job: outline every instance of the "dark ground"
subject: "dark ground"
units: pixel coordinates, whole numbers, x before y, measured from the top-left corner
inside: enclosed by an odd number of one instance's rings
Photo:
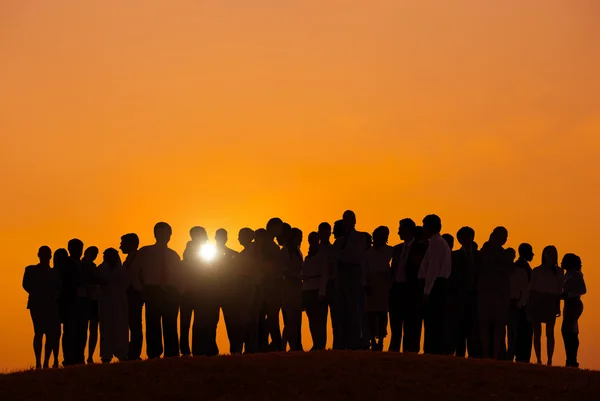
[[[89,366],[45,371],[31,371],[0,375],[0,401],[34,400],[57,400],[66,401],[89,400],[244,400],[438,400],[552,400],[571,401],[600,400],[600,372],[561,368],[431,356],[364,352],[323,352],[319,353],[297,353],[176,359]]]

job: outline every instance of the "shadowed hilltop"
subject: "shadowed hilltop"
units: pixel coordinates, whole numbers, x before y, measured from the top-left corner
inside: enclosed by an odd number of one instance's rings
[[[435,356],[385,353],[332,351],[313,353],[286,353],[174,359],[87,366],[52,370],[20,372],[0,376],[0,393],[5,400],[53,400],[74,399],[97,400],[195,400],[200,399],[241,400],[323,399],[332,400],[366,399],[447,400],[481,400],[486,399],[509,400],[595,400],[600,392],[600,372],[509,363]]]

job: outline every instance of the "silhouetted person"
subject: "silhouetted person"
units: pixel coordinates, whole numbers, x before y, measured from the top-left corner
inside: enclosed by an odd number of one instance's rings
[[[442,224],[441,219],[435,215],[428,215],[423,220],[423,230],[425,238],[429,238],[429,245],[419,271],[419,278],[425,280],[424,297],[425,305],[424,328],[425,326],[424,352],[431,354],[442,354],[444,350],[444,315],[447,296],[447,281],[450,276],[452,259],[451,251],[447,243],[440,235]]]
[[[482,248],[483,268],[479,278],[478,287],[478,305],[479,313],[478,318],[480,325],[480,334],[483,358],[501,359],[502,352],[505,336],[505,328],[508,322],[508,316],[510,304],[510,277],[515,267],[503,247],[506,243],[508,238],[508,231],[503,227],[496,227],[490,237],[490,240]]]
[[[110,363],[115,356],[121,362],[127,360],[129,344],[129,319],[127,290],[130,284],[128,271],[123,268],[118,251],[113,248],[108,248],[103,255],[103,262],[97,269],[97,277],[100,284],[99,303],[100,329],[101,333],[100,342],[100,353],[102,363]]]
[[[282,346],[280,320],[280,315],[283,293],[283,270],[280,247],[274,242],[275,238],[281,238],[284,225],[280,218],[273,218],[267,223],[265,241],[258,252],[260,261],[263,271],[263,291],[264,303],[261,315],[266,317],[266,322],[264,318],[259,320],[260,325],[262,320],[265,329],[258,331],[262,332],[262,337],[259,341],[261,350],[266,351],[282,351]],[[268,346],[267,341],[270,334],[271,342]]]
[[[253,245],[254,251],[253,250],[256,265],[255,278],[255,285],[254,300],[252,310],[255,314],[257,330],[257,351],[262,352],[268,352],[269,344],[269,330],[266,318],[266,307],[265,284],[267,280],[267,273],[265,267],[265,250],[268,241],[270,241],[266,228],[259,228],[254,233],[255,240]]]
[[[179,301],[180,315],[180,338],[179,342],[181,355],[188,356],[192,354],[193,344],[196,341],[196,353],[200,354],[201,347],[199,338],[201,329],[199,324],[202,319],[200,319],[201,308],[205,308],[207,315],[210,313],[214,321],[214,315],[217,308],[216,303],[212,304],[209,311],[208,303],[200,298],[206,296],[204,287],[208,287],[213,292],[215,283],[204,284],[206,274],[213,274],[212,269],[205,267],[206,261],[201,259],[201,249],[208,241],[208,235],[205,229],[199,226],[194,226],[189,232],[191,239],[187,244],[183,256],[181,272],[183,278],[182,293]],[[194,324],[192,348],[190,348],[190,330],[192,323],[192,315],[194,315]]]
[[[308,253],[305,259],[302,274],[303,305],[309,322],[309,326],[313,343],[312,351],[324,350],[326,346],[327,334],[327,323],[328,305],[326,301],[327,279],[327,271],[329,267],[328,249],[320,246],[320,235],[316,232],[311,232],[308,237],[309,248]]]
[[[292,234],[292,229],[291,224],[283,222],[281,233],[276,238],[278,245],[283,248],[291,238]],[[302,335],[301,322],[298,331],[298,336],[299,340],[296,344],[300,349],[294,349],[294,351],[303,351],[302,346]],[[282,314],[284,325],[286,321],[286,315],[282,308]],[[282,259],[286,259],[284,254]],[[282,298],[284,293],[281,293]]]
[[[442,235],[442,238],[445,240],[449,247],[451,251],[452,251],[454,247],[455,241],[454,237],[450,234],[448,233],[446,233]]]
[[[236,261],[238,254],[239,253],[227,247],[228,235],[226,229],[218,229],[215,236],[217,251],[217,257],[216,259],[217,269],[220,279],[220,303],[222,308],[227,334],[229,341],[231,354],[242,354],[245,331],[245,325],[243,321],[240,296],[240,292],[243,288],[242,283],[244,277],[240,275]],[[216,324],[215,326],[215,343],[216,341]]]
[[[284,328],[282,336],[283,347],[282,350],[285,351],[288,343],[291,351],[301,351],[302,347],[299,336],[302,316],[302,278],[303,256],[300,250],[300,246],[302,242],[302,231],[297,228],[293,228],[290,237],[286,242],[282,250],[284,285],[283,307],[284,315]]]
[[[529,278],[527,273],[524,269],[515,267],[510,277],[510,300],[509,319],[507,329],[507,334],[508,342],[506,360],[513,362],[516,355],[519,326],[521,311],[525,308],[528,298]],[[512,264],[516,257],[516,252],[512,247],[506,250]]]
[[[242,345],[246,354],[256,353],[258,350],[258,316],[260,308],[260,297],[257,297],[257,289],[259,288],[260,280],[258,269],[255,243],[253,242],[255,238],[255,232],[249,228],[243,228],[239,231],[238,240],[243,249],[238,255],[235,263],[236,269],[235,273],[239,281],[238,294],[236,295],[237,311],[239,318],[239,322],[242,326]]]
[[[478,330],[478,318],[476,285],[482,266],[482,258],[474,243],[475,231],[470,227],[462,227],[457,233],[457,239],[462,248],[452,252],[452,270],[449,281],[449,287],[448,302],[446,310],[446,354],[455,354],[459,357],[465,357],[468,349],[469,358],[481,357],[480,340]]]
[[[338,239],[334,245],[338,247],[339,257],[336,280],[337,284],[337,294],[336,301],[340,322],[341,348],[353,350],[361,349],[361,321],[360,298],[363,294],[363,286],[362,273],[365,267],[365,234],[355,230],[356,220],[355,213],[349,210],[343,213],[344,231],[344,237]]]
[[[387,244],[389,237],[389,228],[380,225],[373,233],[373,247],[366,251],[366,267],[365,271],[366,293],[365,310],[368,317],[371,349],[375,351],[383,351],[383,340],[387,335],[389,291],[390,265],[394,251],[392,247]]]
[[[96,246],[90,246],[85,250],[82,263],[83,272],[89,299],[89,304],[87,316],[89,329],[88,348],[88,353],[87,364],[94,364],[93,356],[94,356],[98,341],[99,320],[98,309],[98,286],[96,282],[96,265],[95,261],[98,255],[99,251]]]
[[[526,305],[520,309],[519,314],[515,355],[516,362],[529,363],[531,358],[533,339],[533,326],[527,311],[527,305]],[[521,243],[518,249],[519,257],[515,264],[517,270],[521,270],[526,273],[528,281],[528,295],[526,300],[526,304],[528,303],[529,293],[529,284],[531,280],[532,269],[529,264],[533,259],[534,255],[532,245],[525,243]]]
[[[334,222],[333,230],[327,229],[329,225],[324,225],[319,231],[321,248],[326,248],[328,255],[329,263],[326,298],[330,308],[330,312],[333,338],[332,348],[336,350],[341,349],[341,334],[339,308],[337,305],[337,275],[339,256],[341,252],[341,240],[345,235],[345,230],[343,220],[338,220]],[[336,245],[330,243],[331,231],[332,231]]]
[[[58,303],[58,297],[60,293],[60,277],[57,271],[49,266],[53,251],[47,246],[41,246],[38,252],[39,264],[26,267],[22,284],[25,291],[29,294],[27,306],[30,312],[34,330],[33,346],[36,360],[36,369],[42,368],[42,353],[43,337],[46,336],[43,364],[44,369],[48,368],[51,355],[56,348],[60,337],[60,321]],[[54,367],[58,367],[57,354],[54,354]]]
[[[63,346],[63,350],[64,360],[63,365],[67,366],[81,364],[85,364],[85,350],[87,341],[88,321],[87,315],[89,304],[89,300],[85,283],[81,259],[84,247],[83,242],[78,239],[71,239],[68,244],[69,257],[68,262],[65,267],[65,273],[61,274],[64,287],[64,293],[66,296],[66,310],[64,323]]]
[[[563,319],[561,331],[565,347],[566,355],[566,366],[576,368],[580,367],[577,358],[579,343],[579,330],[578,321],[583,312],[583,305],[581,298],[586,292],[586,287],[583,275],[581,271],[582,264],[579,256],[569,253],[564,256],[562,262],[562,267],[566,272],[563,288],[563,291],[561,296],[564,300]]]
[[[553,246],[548,246],[543,250],[542,257],[542,264],[532,271],[528,309],[533,324],[534,332],[534,348],[538,364],[542,364],[541,349],[541,344],[542,324],[546,324],[547,355],[548,357],[547,365],[551,366],[555,343],[554,330],[556,318],[560,316],[560,297],[562,292],[564,280],[564,271],[558,267],[558,250]]]
[[[70,280],[69,269],[70,262],[67,249],[62,248],[58,248],[54,254],[53,267],[60,277],[61,289],[58,299],[58,305],[60,320],[62,326],[62,331],[59,335],[59,339],[55,344],[55,348],[53,352],[55,363],[54,367],[58,367],[58,362],[61,340],[63,345],[63,364],[68,358],[68,352],[73,350],[68,350],[66,355],[64,349],[65,343],[63,335],[61,339],[61,334],[64,334],[66,321],[67,322],[69,303],[73,301],[75,289],[70,285],[68,280]]]
[[[135,289],[142,292],[146,305],[146,344],[148,358],[152,359],[159,358],[164,352],[165,357],[179,357],[179,345],[177,329],[179,291],[181,287],[180,256],[174,251],[167,247],[172,234],[172,228],[166,223],[160,222],[154,226],[154,235],[157,241],[154,245],[142,247],[138,252],[132,265],[133,273],[133,284]]]
[[[123,263],[123,269],[127,272],[129,280],[129,285],[127,290],[128,308],[129,343],[128,352],[128,360],[133,361],[141,359],[141,355],[143,343],[143,336],[142,313],[144,303],[141,292],[135,289],[132,284],[134,280],[133,274],[139,274],[139,271],[135,272],[132,267],[136,257],[139,246],[139,238],[137,234],[133,233],[129,233],[121,236],[120,250],[126,257]],[[140,280],[138,276],[137,280]]]

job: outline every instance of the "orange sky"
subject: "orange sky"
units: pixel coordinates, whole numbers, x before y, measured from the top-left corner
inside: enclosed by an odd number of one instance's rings
[[[600,341],[594,333],[600,326],[595,314],[600,308],[594,285],[600,278],[594,267],[600,264],[595,242],[600,200],[600,77],[600,4],[594,0],[483,1],[333,0],[276,1],[118,0],[0,1],[0,175],[3,276],[0,282],[0,369],[24,368],[33,363],[32,329],[21,284],[24,266],[36,262],[36,249],[44,243],[56,249],[75,236],[102,248],[118,245],[121,234],[136,231],[149,244],[154,222],[165,219],[174,227],[173,248],[182,252],[190,226],[202,224],[211,232],[222,226],[235,233],[242,226],[260,227],[275,214],[308,232],[324,219],[333,222],[348,207],[357,211],[359,229],[369,231],[384,223],[394,230],[399,219],[408,216],[418,220],[432,211],[442,216],[445,231],[453,233],[463,224],[474,226],[481,244],[495,225],[504,224],[510,231],[509,246],[531,241],[538,257],[544,245],[555,244],[561,253],[576,252],[582,256],[588,287],[581,327],[580,361],[584,367],[600,368]],[[565,362],[562,341],[558,330],[556,364]]]

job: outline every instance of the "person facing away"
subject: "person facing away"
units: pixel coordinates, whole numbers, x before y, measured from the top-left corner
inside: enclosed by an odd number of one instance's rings
[[[303,257],[300,247],[303,239],[302,231],[297,228],[293,228],[289,239],[285,244],[282,250],[284,285],[284,293],[282,307],[284,315],[284,328],[282,336],[283,351],[285,351],[288,343],[291,351],[301,351],[302,349],[300,342],[299,332],[302,316],[302,279]]]
[[[260,297],[256,296],[259,280],[257,276],[257,267],[256,248],[254,245],[255,233],[252,229],[245,227],[240,230],[238,236],[238,241],[243,249],[238,255],[235,262],[235,273],[239,281],[238,294],[236,298],[236,304],[237,316],[240,327],[241,339],[241,343],[237,345],[237,350],[242,351],[247,354],[252,354],[258,352],[258,317],[260,310]]]
[[[336,303],[338,307],[341,342],[340,346],[344,349],[357,350],[361,348],[361,323],[362,317],[360,312],[361,298],[363,294],[363,286],[362,273],[365,267],[365,234],[356,230],[356,216],[353,211],[348,210],[343,213],[344,236],[334,243],[339,253],[336,276],[337,286],[337,292]]]
[[[525,301],[525,305],[520,309],[515,354],[515,362],[530,363],[533,343],[533,327],[527,311],[527,306],[529,295]],[[518,252],[519,256],[515,264],[516,268],[524,271],[527,275],[528,291],[529,293],[529,284],[531,280],[531,276],[532,270],[529,263],[533,260],[534,255],[532,246],[526,242],[519,245]]]
[[[230,342],[230,354],[238,354],[242,353],[244,336],[244,325],[240,312],[240,291],[242,287],[241,280],[245,278],[240,275],[236,261],[238,253],[226,246],[228,239],[228,234],[226,230],[222,228],[216,231],[215,237],[217,252],[216,260],[215,260],[220,283],[218,296],[223,313],[227,335]],[[215,327],[215,340],[216,338],[216,325]]]
[[[389,237],[389,228],[385,226],[380,226],[373,231],[373,247],[366,251],[366,266],[364,278],[366,285],[366,292],[365,311],[368,317],[371,350],[375,351],[383,351],[383,341],[387,335],[389,290],[390,264],[395,249],[387,244]]]
[[[563,319],[561,330],[566,353],[566,367],[578,368],[579,366],[577,359],[579,344],[579,328],[578,321],[583,312],[583,304],[580,297],[586,294],[586,287],[583,275],[581,271],[582,265],[580,257],[571,253],[569,253],[564,256],[561,264],[566,273],[561,296],[564,300]]]
[[[440,235],[442,224],[441,219],[436,215],[428,215],[423,220],[423,230],[426,238],[429,238],[429,245],[419,271],[419,278],[425,280],[424,296],[425,306],[425,318],[424,324],[425,328],[424,351],[431,354],[442,354],[444,350],[444,315],[447,296],[447,280],[450,276],[452,259],[450,248],[447,243]]]
[[[481,256],[474,243],[475,232],[471,227],[465,226],[458,230],[456,236],[461,248],[452,252],[452,270],[449,280],[449,295],[447,308],[446,329],[448,343],[447,354],[454,354],[459,357],[464,357],[468,354],[470,358],[480,357],[481,355],[477,316],[477,296],[476,285],[482,266]]]
[[[442,235],[442,238],[445,240],[449,247],[452,252],[454,248],[455,241],[454,237],[450,234],[448,233],[446,233]]]
[[[29,309],[34,329],[34,336],[33,345],[36,362],[36,369],[48,369],[51,355],[58,346],[60,335],[60,320],[58,302],[61,285],[59,273],[50,267],[50,261],[52,257],[52,250],[47,246],[41,246],[38,252],[39,264],[27,266],[24,273],[22,285],[28,296],[27,308]],[[54,355],[54,362],[53,367],[58,368],[58,351]],[[45,335],[44,357],[42,362],[42,348]]]
[[[217,343],[207,346],[204,332],[206,324],[203,322],[209,318],[212,322],[218,314],[218,303],[208,303],[206,287],[213,292],[214,283],[206,283],[206,276],[212,274],[213,270],[206,266],[207,262],[201,259],[201,249],[208,241],[208,235],[204,227],[196,226],[190,229],[189,233],[191,240],[187,244],[183,254],[183,259],[181,263],[181,272],[183,280],[182,291],[179,301],[180,315],[180,351],[183,356],[190,356],[195,348],[196,355],[204,355],[213,354]],[[192,346],[190,349],[190,329],[192,325],[192,315],[194,315],[194,326],[192,330]]]
[[[89,334],[88,339],[88,353],[87,364],[93,364],[94,362],[93,358],[97,346],[98,340],[99,319],[98,312],[98,286],[96,280],[96,265],[95,260],[97,259],[99,251],[96,246],[90,246],[85,250],[82,261],[82,266],[84,277],[84,281],[86,286],[89,299],[89,304],[87,317]]]
[[[328,305],[326,300],[327,280],[328,282],[327,272],[329,268],[329,261],[327,253],[327,248],[320,246],[320,234],[317,232],[311,232],[308,237],[309,248],[308,253],[305,259],[302,274],[302,289],[303,307],[308,318],[310,331],[313,342],[312,351],[324,350],[326,346],[327,334],[327,321]]]
[[[506,243],[508,238],[508,231],[503,227],[496,227],[493,231],[488,242],[482,248],[483,268],[478,281],[478,315],[482,353],[482,358],[501,359],[505,335],[505,328],[508,322],[508,315],[510,304],[510,277],[515,267],[503,247]]]
[[[144,302],[141,293],[132,286],[133,280],[134,282],[132,265],[136,257],[140,241],[138,235],[134,233],[129,233],[121,236],[120,250],[126,257],[123,263],[123,269],[127,272],[129,279],[129,285],[127,289],[128,309],[128,322],[130,337],[128,352],[128,360],[133,361],[140,360],[143,343],[143,335],[142,314]]]
[[[528,275],[525,269],[519,268],[515,266],[513,272],[510,277],[510,300],[509,319],[507,328],[508,342],[506,360],[513,362],[517,353],[519,326],[521,312],[525,307],[528,299],[529,281]],[[506,250],[510,262],[514,262],[516,255],[516,251],[511,247]]]
[[[558,252],[555,246],[546,246],[542,253],[542,264],[532,270],[528,306],[528,311],[533,325],[534,333],[534,349],[538,365],[542,363],[541,344],[542,324],[546,324],[547,356],[548,358],[547,363],[551,367],[555,344],[554,330],[556,318],[560,316],[560,297],[562,292],[564,281],[564,271],[558,267]]]
[[[85,363],[85,350],[87,341],[88,323],[88,316],[89,298],[87,292],[81,260],[83,253],[84,245],[82,241],[76,238],[69,240],[68,245],[69,256],[68,263],[64,266],[65,271],[61,275],[65,287],[64,291],[67,298],[64,324],[63,345],[64,366],[76,365]]]
[[[100,338],[100,354],[102,363],[110,363],[115,356],[120,362],[127,360],[129,344],[129,322],[127,290],[130,284],[128,271],[123,268],[118,251],[113,248],[109,248],[104,251],[102,264],[97,268],[96,275],[100,284],[99,296]]]
[[[69,271],[69,266],[70,262],[68,252],[65,248],[58,248],[54,254],[53,262],[53,266],[59,277],[61,285],[60,294],[58,298],[58,306],[60,319],[60,323],[63,325],[62,330],[64,334],[64,327],[67,321],[69,302],[72,301],[70,287],[65,285],[65,279],[68,278],[67,272]],[[55,348],[53,352],[56,367],[58,367],[58,362],[61,340],[61,332],[59,331],[58,339],[55,343]],[[63,342],[63,358],[68,359],[64,355],[64,338],[62,338]]]
[[[133,284],[135,289],[142,292],[146,305],[146,345],[148,358],[153,359],[158,358],[164,353],[165,357],[179,357],[179,345],[177,329],[178,307],[179,295],[181,288],[180,256],[168,246],[172,233],[172,229],[167,223],[159,222],[154,227],[155,244],[143,247],[139,250],[132,265],[133,273]]]

